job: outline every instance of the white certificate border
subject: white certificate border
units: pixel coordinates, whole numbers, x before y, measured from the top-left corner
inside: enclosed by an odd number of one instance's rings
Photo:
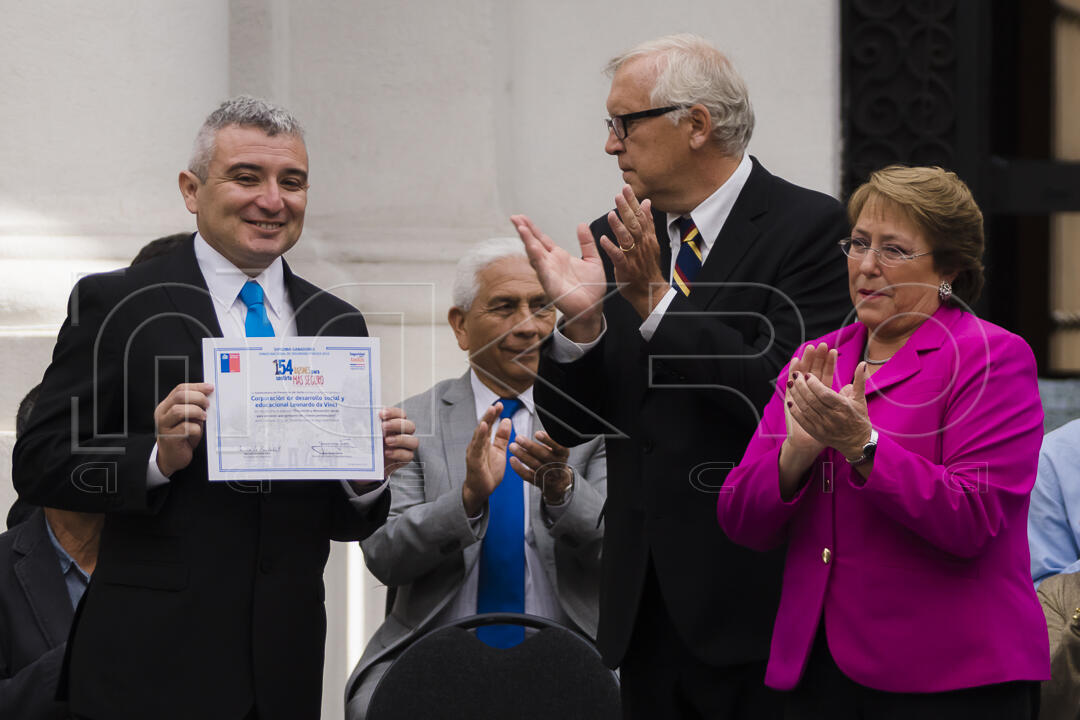
[[[343,351],[364,353],[368,361],[368,371],[371,425],[373,431],[370,435],[372,463],[368,466],[353,466],[346,468],[240,468],[232,469],[222,467],[220,405],[215,398],[215,429],[218,465],[216,472],[220,475],[231,475],[232,477],[207,478],[211,482],[247,481],[252,480],[287,481],[323,480],[323,477],[289,478],[264,477],[268,473],[317,473],[323,475],[330,475],[329,480],[372,479],[350,477],[356,474],[375,472],[381,457],[377,456],[376,439],[381,440],[381,433],[373,432],[378,426],[377,409],[382,397],[376,398],[374,392],[374,375],[379,369],[374,361],[379,342],[379,338],[364,338],[368,345],[315,345],[325,351]],[[202,339],[213,353],[212,365],[215,391],[221,374],[221,353],[230,352],[246,353],[259,352],[289,343],[282,342],[251,344],[234,347],[214,344],[224,338],[211,337]],[[281,341],[315,344],[322,342],[322,338],[289,337],[276,339]],[[242,357],[243,362],[250,362],[250,358]]]

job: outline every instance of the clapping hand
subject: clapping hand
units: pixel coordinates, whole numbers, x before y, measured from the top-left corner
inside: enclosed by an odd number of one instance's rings
[[[616,211],[609,212],[607,219],[612,229],[616,242],[605,236],[601,236],[600,243],[613,264],[615,279],[621,293],[644,320],[664,296],[669,285],[663,276],[659,264],[660,253],[651,210],[651,201],[647,199],[639,203],[630,186],[626,185],[615,199]]]
[[[511,418],[505,418],[499,421],[494,437],[490,437],[490,429],[502,411],[502,402],[497,402],[486,410],[475,430],[466,450],[466,475],[462,490],[463,503],[468,517],[472,518],[477,516],[491,494],[502,480],[507,460],[506,453],[512,428]]]
[[[801,374],[790,382],[789,395],[785,402],[787,410],[798,426],[819,443],[837,450],[847,458],[859,457],[863,446],[869,439],[872,431],[865,395],[867,367],[865,362],[861,362],[855,370],[853,382],[836,392],[813,374]]]
[[[785,421],[787,433],[780,452],[779,467],[781,497],[788,501],[794,495],[804,480],[807,470],[825,448],[825,444],[808,432],[798,421],[793,396],[793,390],[800,378],[805,386],[808,378],[812,378],[820,385],[831,388],[837,360],[837,351],[822,343],[816,346],[808,343],[801,358],[796,354],[789,364],[784,399]]]
[[[836,365],[837,353],[835,349],[830,350],[824,342],[815,347],[812,343],[807,345],[801,358],[796,355],[788,365],[788,377],[784,399],[787,436],[785,440],[786,449],[794,453],[796,458],[810,462],[825,449],[825,445],[809,433],[793,416],[793,404],[792,391],[798,378],[816,377],[824,387],[831,387]]]
[[[602,325],[603,301],[606,290],[605,276],[598,250],[587,226],[581,223],[576,230],[582,257],[576,258],[556,244],[525,215],[512,215],[511,219],[525,247],[530,263],[536,271],[544,291],[566,319],[562,330],[570,340],[580,343],[592,342],[600,333]]]
[[[567,462],[570,450],[555,442],[545,431],[537,431],[535,435],[535,440],[518,436],[510,446],[511,465],[522,479],[539,487],[547,504],[552,505],[560,504],[564,500],[565,494],[573,479],[573,473]]]

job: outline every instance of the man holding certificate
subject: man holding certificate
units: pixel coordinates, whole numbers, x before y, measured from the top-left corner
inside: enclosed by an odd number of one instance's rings
[[[384,522],[391,499],[376,469],[385,463],[385,475],[413,457],[413,425],[395,408],[374,415],[378,391],[367,394],[360,409],[351,391],[334,390],[335,404],[347,409],[349,436],[328,427],[313,443],[324,454],[359,451],[381,437],[363,471],[287,473],[310,465],[302,452],[271,454],[293,442],[299,428],[324,421],[298,413],[264,413],[251,399],[269,365],[252,364],[249,347],[302,354],[310,375],[341,377],[351,369],[338,367],[314,338],[334,338],[337,346],[365,346],[366,326],[358,310],[294,275],[280,257],[300,239],[307,199],[308,167],[302,128],[286,110],[249,97],[229,99],[208,117],[197,137],[189,169],[179,175],[186,208],[196,215],[198,233],[170,253],[125,270],[83,278],[75,288],[29,427],[14,450],[13,475],[19,494],[40,505],[106,513],[97,568],[77,613],[59,689],[77,717],[105,718],[318,718],[325,630],[323,571],[331,540],[362,540]],[[250,386],[205,383],[203,340],[215,337],[213,364],[237,354],[237,370],[251,372]],[[262,474],[256,482],[211,482],[208,453],[222,464],[237,455]],[[231,425],[211,438],[206,430],[210,412],[221,418],[243,417],[253,440],[241,438]],[[365,364],[369,383],[377,365]]]

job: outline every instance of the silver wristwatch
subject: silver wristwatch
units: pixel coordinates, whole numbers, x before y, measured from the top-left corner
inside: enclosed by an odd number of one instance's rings
[[[871,428],[871,433],[869,441],[863,445],[861,454],[855,458],[846,458],[847,462],[853,467],[865,464],[873,460],[876,449],[878,438],[878,433],[875,429]]]

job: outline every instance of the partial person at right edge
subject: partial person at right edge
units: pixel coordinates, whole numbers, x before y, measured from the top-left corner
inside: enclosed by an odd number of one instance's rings
[[[1028,519],[1028,535],[1031,557],[1031,575],[1036,587],[1054,575],[1080,573],[1080,420],[1074,420],[1045,435],[1041,444],[1036,482],[1032,490]]]
[[[1061,573],[1046,578],[1038,587],[1037,592],[1046,621],[1050,652],[1050,679],[1041,684],[1039,720],[1080,720],[1080,573]]]
[[[557,442],[570,445],[605,434],[611,480],[606,508],[598,645],[608,666],[620,666],[623,709],[628,718],[722,718],[764,720],[780,716],[780,699],[762,683],[779,592],[784,551],[756,553],[733,544],[715,524],[715,494],[749,442],[780,369],[803,340],[840,328],[849,309],[842,265],[831,261],[848,226],[837,200],[771,175],[747,150],[755,121],[745,84],[726,57],[698,36],[677,34],[645,43],[611,60],[606,151],[616,159],[627,184],[615,199],[616,210],[577,230],[582,258],[570,257],[522,214],[512,218],[547,293],[565,317],[542,353],[535,398],[545,425]]]
[[[1031,556],[1031,573],[1047,624],[1051,663],[1051,679],[1042,684],[1040,718],[1052,720],[1077,720],[1080,716],[1080,571],[1080,460],[1080,420],[1075,420],[1048,433],[1043,439],[1040,451],[1037,478],[1032,492],[1028,518],[1028,538]]]

